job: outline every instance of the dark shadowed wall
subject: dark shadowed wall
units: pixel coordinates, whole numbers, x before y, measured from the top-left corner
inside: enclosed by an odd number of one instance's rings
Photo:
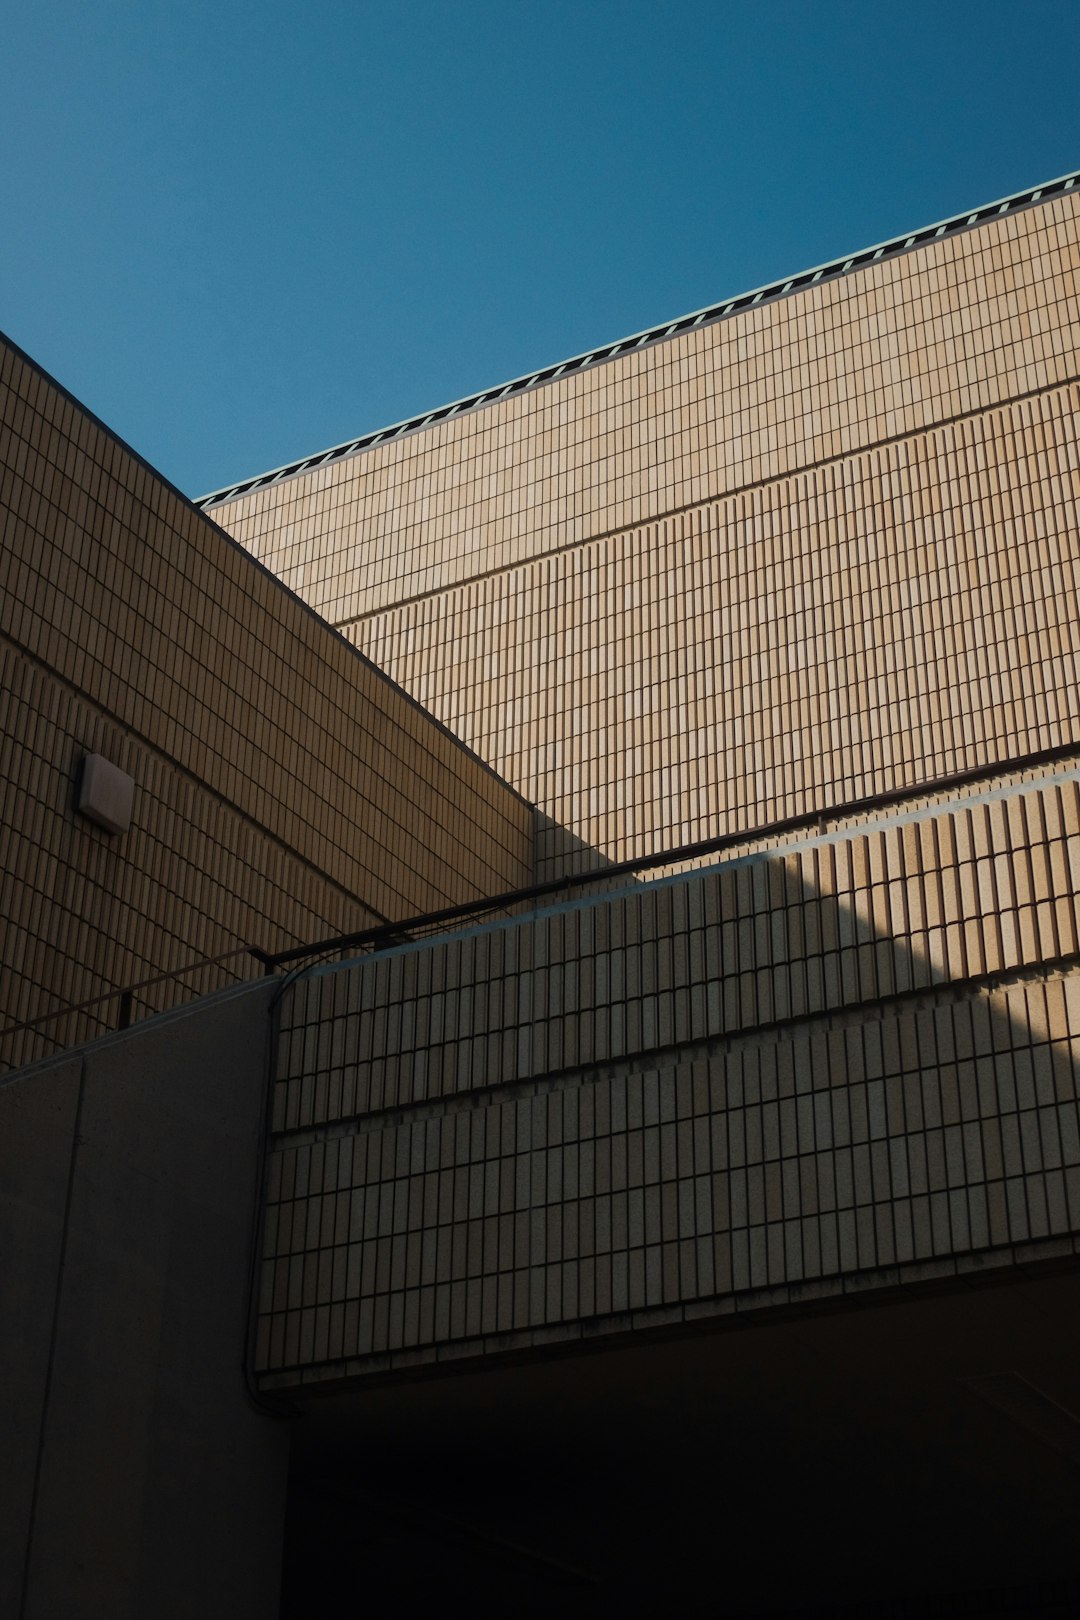
[[[14,1076],[0,1087],[0,1283],[5,1329],[0,1345],[0,1421],[6,1456],[0,1475],[0,1614],[25,1620],[160,1620],[198,1615],[263,1620],[277,1615],[281,1533],[288,1451],[287,1425],[260,1412],[247,1395],[243,1373],[249,1272],[267,1065],[269,984],[254,984],[150,1022]]]

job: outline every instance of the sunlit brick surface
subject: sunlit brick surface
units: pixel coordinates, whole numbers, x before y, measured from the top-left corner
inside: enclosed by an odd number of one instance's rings
[[[755,1290],[848,1289],[904,1280],[906,1266],[984,1264],[1016,1245],[1057,1240],[1070,1254],[1080,1225],[1080,1140],[1074,1043],[1080,1040],[1080,772],[1076,770],[823,838],[672,881],[314,974],[290,988],[282,1001],[257,1362],[271,1382],[286,1384],[637,1326],[752,1307]]]
[[[0,346],[0,875],[4,929],[0,976],[0,1024],[3,1030],[159,973],[182,976],[135,997],[133,1016],[259,971],[243,947],[270,949],[527,883],[531,873],[532,813],[507,787],[16,352]],[[136,779],[132,831],[114,840],[74,814],[75,777],[82,757],[98,751]],[[117,1002],[0,1038],[3,1062],[20,1063],[116,1026]],[[230,951],[237,954],[219,968],[197,965]]]
[[[1080,253],[1075,196],[1040,206],[641,351],[240,498],[216,510],[217,519],[335,623],[476,574],[790,472],[1076,376],[1080,346],[1075,314]]]
[[[349,629],[369,654],[584,845],[615,858],[639,855],[1080,740],[1080,449],[1077,432],[1080,387],[1072,386],[631,531],[575,548],[400,607]],[[557,858],[566,845],[553,830],[540,856]]]
[[[654,850],[1080,738],[1077,690],[1078,447],[1080,200],[1073,194],[551,383],[233,500],[214,515],[532,800],[552,825],[540,845],[542,870]]]

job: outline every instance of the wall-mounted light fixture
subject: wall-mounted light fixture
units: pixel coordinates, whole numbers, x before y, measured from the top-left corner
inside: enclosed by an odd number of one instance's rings
[[[130,828],[135,785],[133,778],[111,763],[102,754],[90,754],[83,759],[79,777],[76,802],[76,810],[110,834],[122,834]]]

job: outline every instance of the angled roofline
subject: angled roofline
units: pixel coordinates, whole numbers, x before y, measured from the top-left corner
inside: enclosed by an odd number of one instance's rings
[[[958,234],[997,217],[1014,213],[1080,188],[1079,169],[1037,186],[896,237],[653,327],[480,392],[195,498],[192,504],[204,510],[411,433],[517,394],[702,326],[714,324],[749,309],[825,281],[837,279],[881,259],[896,257],[941,238]]]
[[[245,566],[252,567],[295,605],[305,617],[342,645],[412,710],[422,717],[526,807],[535,811],[536,806],[436,716],[415,698],[396,680],[379,666],[338,628],[319,613],[293,588],[218,523],[211,513],[199,509],[200,520],[207,522],[229,549],[243,557]],[[0,328],[0,349],[6,348],[118,447],[185,508],[200,508],[200,503],[193,501],[49,372]]]

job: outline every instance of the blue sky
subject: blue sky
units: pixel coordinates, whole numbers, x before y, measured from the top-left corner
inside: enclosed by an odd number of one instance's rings
[[[1075,0],[907,0],[902,7],[816,0],[529,3],[279,3],[44,0],[4,10],[0,122],[0,326],[188,494],[213,488],[845,252],[1080,167],[1080,4]]]

